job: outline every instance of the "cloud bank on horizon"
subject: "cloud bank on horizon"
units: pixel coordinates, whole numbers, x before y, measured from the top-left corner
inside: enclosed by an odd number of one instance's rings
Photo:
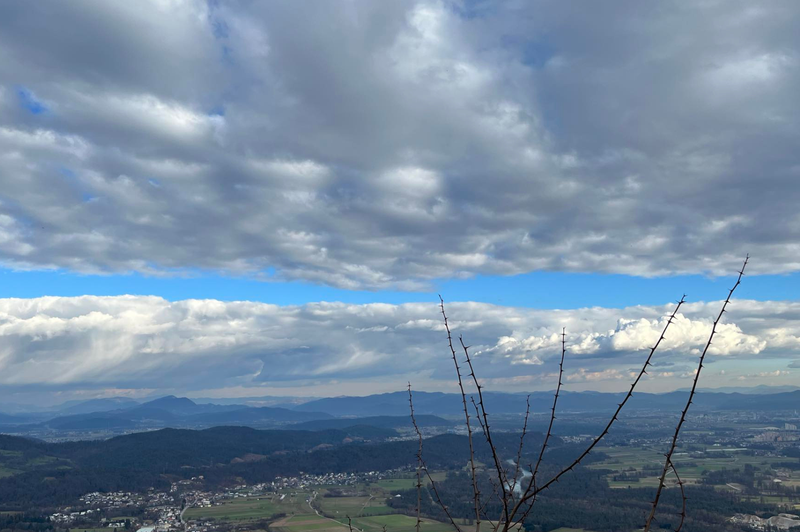
[[[356,289],[419,289],[432,279],[549,270],[655,275],[733,272],[747,251],[756,257],[751,274],[800,271],[800,151],[798,146],[800,6],[793,2],[584,5],[579,11],[562,2],[350,2],[343,4],[208,2],[201,0],[155,0],[135,2],[73,1],[7,2],[0,6],[0,133],[0,260],[6,267],[96,273],[142,272],[161,276],[198,270],[311,282]]]
[[[450,390],[454,381],[437,304],[369,304],[317,303],[298,306],[279,306],[262,303],[207,300],[168,301],[154,296],[82,297],[65,298],[0,299],[0,385],[8,391],[57,390],[99,394],[148,393],[157,390],[175,390],[196,395],[317,395],[345,387],[351,395],[400,389],[409,379],[419,388]],[[623,390],[660,334],[671,306],[616,309],[541,310],[503,307],[479,303],[453,303],[447,306],[453,331],[472,345],[478,371],[489,388],[508,390],[552,389],[560,353],[561,326],[568,328],[568,354],[565,376],[569,389]],[[727,323],[719,327],[709,360],[704,386],[772,384],[792,384],[791,370],[800,358],[800,303],[733,300]],[[685,304],[656,357],[646,388],[651,391],[663,391],[685,386],[695,369],[697,357],[708,336],[719,302]]]

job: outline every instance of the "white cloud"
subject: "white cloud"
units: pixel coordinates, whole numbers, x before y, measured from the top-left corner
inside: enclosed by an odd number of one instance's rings
[[[277,386],[305,387],[309,381],[337,381],[343,393],[361,378],[400,386],[408,379],[422,379],[428,388],[447,388],[452,382],[452,368],[436,304],[365,304],[321,303],[283,307],[261,303],[208,300],[167,301],[158,297],[136,296],[104,297],[85,296],[68,298],[0,299],[0,384],[10,388],[165,389],[200,389]],[[602,389],[617,389],[625,385],[655,339],[652,331],[661,326],[660,317],[672,311],[667,306],[555,311],[514,308],[475,303],[453,303],[447,306],[453,332],[471,345],[477,370],[490,387],[548,388],[560,356],[560,327],[567,327],[566,382]],[[734,301],[719,338],[718,350],[708,361],[734,371],[728,378],[718,369],[706,375],[708,379],[732,378],[740,374],[738,362],[798,357],[800,345],[788,350],[784,339],[800,337],[800,303]],[[692,373],[697,351],[704,343],[708,315],[718,303],[688,304],[655,358],[656,367],[671,366],[668,371],[654,370],[652,377],[666,389],[683,386]],[[761,380],[788,374],[788,369],[754,375]]]

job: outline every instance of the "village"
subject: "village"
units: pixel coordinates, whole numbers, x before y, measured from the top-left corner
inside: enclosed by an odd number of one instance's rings
[[[294,496],[293,490],[304,493],[319,487],[356,486],[382,480],[398,474],[402,470],[394,470],[356,473],[303,474],[291,477],[277,477],[272,481],[251,485],[239,484],[220,491],[204,490],[205,480],[202,475],[172,483],[168,492],[160,492],[152,488],[145,493],[117,492],[104,493],[94,492],[83,495],[75,505],[63,507],[49,516],[51,522],[76,532],[97,532],[119,529],[135,532],[166,532],[180,530],[187,532],[207,532],[218,529],[223,525],[207,520],[191,520],[186,517],[186,512],[192,508],[211,508],[232,500],[259,497],[273,493],[280,501],[288,494]]]

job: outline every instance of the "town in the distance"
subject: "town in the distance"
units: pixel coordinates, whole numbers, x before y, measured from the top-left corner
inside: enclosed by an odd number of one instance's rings
[[[409,415],[408,391],[369,396],[314,399],[274,398],[217,401],[169,397],[143,402],[120,398],[99,399],[36,411],[17,410],[3,415],[0,462],[0,528],[24,528],[34,531],[99,532],[115,529],[144,532],[317,531],[397,532],[416,528],[418,438]],[[729,392],[699,391],[673,458],[690,508],[684,522],[688,530],[788,530],[800,524],[800,390],[762,388]],[[687,392],[677,391],[664,394],[636,393],[610,432],[579,466],[547,491],[524,523],[527,531],[637,531],[659,481],[663,455]],[[475,529],[470,514],[467,436],[459,394],[414,392],[415,419],[423,437],[427,487],[433,482],[463,531]],[[591,392],[563,392],[542,472],[548,473],[571,461],[602,431],[623,394]],[[535,460],[549,422],[552,392],[525,394],[485,392],[497,452],[514,470],[527,400],[530,406],[521,465]],[[668,479],[659,516],[664,528],[676,525],[683,505],[675,478]],[[429,532],[452,530],[450,520],[432,500],[424,501],[420,531]],[[490,471],[491,451],[477,432],[474,437],[478,469]]]

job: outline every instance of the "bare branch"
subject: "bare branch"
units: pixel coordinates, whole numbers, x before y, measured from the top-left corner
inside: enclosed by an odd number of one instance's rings
[[[674,474],[676,478],[680,491],[682,500],[682,506],[680,514],[680,522],[674,532],[680,532],[684,524],[686,516],[686,511],[687,503],[688,499],[685,493],[684,484],[677,471],[674,464],[670,458],[669,461],[669,466]]]
[[[444,322],[449,346],[457,375],[459,388],[461,395],[466,426],[468,435],[469,451],[469,460],[472,480],[475,515],[475,532],[480,532],[481,518],[481,513],[480,492],[478,487],[473,439],[473,432],[471,427],[466,395],[464,388],[461,372],[457,359],[456,352],[453,345],[452,336],[442,297],[440,296],[440,307]]]
[[[492,495],[482,504],[481,511],[482,515],[488,519],[488,517],[486,514],[486,509],[495,497],[499,501],[501,501],[501,498],[499,494],[499,488],[493,481],[493,479],[489,478],[492,485],[493,489]]]
[[[554,395],[554,399],[548,429],[533,472],[531,481],[535,487],[536,483],[536,479],[547,445],[552,434],[552,430],[556,416],[556,409],[560,393],[560,390],[563,384],[563,368],[566,351],[566,337],[565,328],[562,328],[562,349],[559,367],[559,371],[557,387]]]
[[[420,532],[421,524],[421,504],[422,486],[421,477],[422,463],[423,441],[422,434],[417,425],[414,412],[411,385],[409,381],[408,386],[409,403],[411,419],[418,439],[416,478],[417,501],[416,512],[416,524],[415,526],[416,532]]]
[[[668,320],[659,338],[651,350],[641,370],[631,385],[630,389],[616,410],[600,435],[596,437],[582,454],[567,467],[563,469],[544,484],[534,488],[531,481],[529,488],[517,502],[515,507],[511,513],[512,520],[520,509],[523,503],[527,502],[559,480],[565,474],[573,470],[598,444],[608,433],[611,427],[618,418],[621,411],[633,394],[636,387],[642,378],[646,373],[647,368],[651,365],[651,360],[654,354],[665,337],[667,331],[685,300],[685,296],[683,296]]]
[[[563,369],[566,351],[566,335],[565,328],[562,328],[562,347],[557,386],[554,395],[554,399],[549,424],[535,467],[532,472],[531,478],[528,489],[526,492],[531,489],[536,490],[536,480],[550,437],[551,439],[553,425],[556,418],[556,410],[561,388],[563,384]],[[536,500],[536,496],[533,496],[525,511],[519,521],[523,522],[532,509]]]
[[[433,493],[437,503],[442,509],[450,522],[457,532],[462,532],[461,529],[455,521],[441,497],[435,482],[430,473],[424,460],[422,452],[422,435],[415,418],[411,388],[409,383],[408,391],[409,395],[409,401],[411,421],[418,438],[419,444],[417,457],[418,461],[418,466],[426,475],[431,486],[431,492]],[[420,513],[421,501],[421,481],[418,468],[418,488],[417,527],[421,525]]]
[[[481,418],[479,406],[475,400],[474,396],[470,396],[470,400],[472,404],[476,414],[476,418],[483,434],[486,435],[486,429]]]
[[[497,496],[498,501],[502,504],[503,502],[503,498],[499,496],[499,492],[502,491],[503,495],[514,493],[511,490],[499,490],[501,485],[506,486],[506,485],[510,486],[507,471],[503,467],[501,474],[504,481],[498,484],[490,477],[488,479],[493,487],[493,492],[492,497]],[[480,427],[482,432],[486,438],[488,443],[490,440],[486,435],[486,427],[482,420],[480,408],[473,395],[469,397],[472,404]],[[482,509],[486,507],[490,501],[485,501],[482,506]]]
[[[516,486],[519,479],[519,475],[521,468],[520,464],[524,445],[524,439],[527,433],[527,428],[530,412],[530,394],[528,394],[526,398],[526,409],[522,431],[521,433],[517,456],[515,463],[515,471],[513,476],[512,491]]]
[[[462,337],[458,337],[464,353],[466,362],[470,371],[469,375],[472,379],[478,393],[479,421],[482,416],[481,425],[490,448],[495,468],[502,491],[502,503],[505,522],[509,521],[509,489],[506,475],[495,445],[492,438],[488,417],[486,412],[482,392],[482,387],[479,382],[476,375],[469,352],[469,347],[465,345]]]
[[[644,532],[649,532],[664,487],[666,475],[670,469],[671,459],[676,448],[680,430],[685,422],[687,413],[692,403],[696,390],[705,357],[711,345],[716,332],[717,325],[721,320],[724,314],[734,292],[741,282],[744,272],[749,260],[749,255],[747,255],[742,267],[738,274],[737,280],[729,292],[716,319],[713,323],[711,332],[708,340],[700,356],[698,366],[694,376],[692,385],[687,402],[682,412],[674,433],[669,450],[666,455],[666,457],[655,498],[644,528]]]

